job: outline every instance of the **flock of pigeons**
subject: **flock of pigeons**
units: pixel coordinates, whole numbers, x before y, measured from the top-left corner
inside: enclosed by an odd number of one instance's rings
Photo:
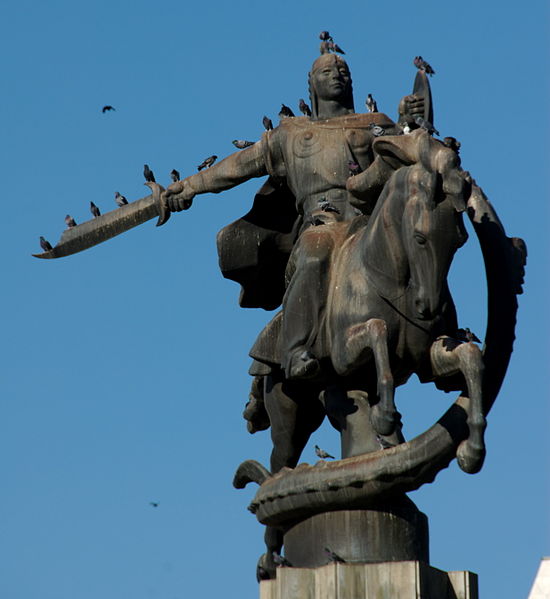
[[[346,54],[336,43],[328,31],[322,31],[319,35],[321,42],[320,48],[321,54],[332,53]],[[433,77],[435,72],[431,65],[420,56],[416,56],[413,61],[415,67]],[[426,130],[431,135],[439,133],[430,122],[418,116],[414,119],[416,125]],[[454,137],[445,137],[441,142],[459,154],[460,144]],[[278,114],[280,120],[295,117],[294,113],[291,108],[283,103]],[[378,112],[377,102],[369,92],[365,103],[368,111],[372,113]],[[204,159],[197,167],[198,171],[211,167],[217,159],[215,154]],[[311,107],[300,97],[298,106],[301,113],[309,118],[312,114]],[[245,149],[255,144],[256,142],[240,139],[236,139],[231,142],[238,149]],[[369,129],[376,138],[385,134],[384,128],[371,122]],[[348,161],[349,176],[354,176],[360,172],[360,166],[353,161]],[[153,172],[146,163],[144,167],[145,182],[156,182]],[[116,190],[115,195],[115,202],[119,208],[128,204],[128,200]],[[90,211],[93,217],[97,218],[102,214],[95,202],[90,202]],[[265,115],[262,120],[266,132],[274,129],[272,120]],[[40,246],[45,252],[53,249],[51,245],[45,238],[40,236]],[[68,229],[74,227],[78,224],[71,215],[66,215],[65,222]],[[176,182],[180,180],[180,173],[174,168],[170,173],[171,181]],[[112,105],[106,105],[102,107],[102,114],[116,110]],[[404,130],[405,135],[411,131],[412,123],[405,123]]]

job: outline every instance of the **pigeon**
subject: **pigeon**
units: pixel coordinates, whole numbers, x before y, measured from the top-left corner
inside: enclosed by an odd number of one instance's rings
[[[341,557],[329,548],[325,546],[324,550],[330,562],[345,563],[347,562]]]
[[[315,448],[315,452],[318,457],[322,459],[326,459],[328,458],[335,459],[333,455],[328,454],[325,450],[321,449],[319,446],[315,445],[314,448]]]
[[[53,249],[51,244],[42,236],[40,236],[40,245],[42,249],[46,252],[51,250]]]
[[[366,103],[365,101],[368,110],[370,111],[368,112],[378,112],[377,104],[370,92],[367,96]]]
[[[481,343],[480,339],[467,327],[465,328],[459,328],[457,332],[457,337],[460,341],[469,342],[474,342]]]
[[[338,53],[344,55],[345,53],[335,42],[331,41],[330,43],[329,41],[329,47],[333,52]]]
[[[180,174],[176,169],[172,169],[171,173],[170,171],[170,176],[173,182],[176,182],[180,180]]]
[[[151,501],[150,503],[149,501],[149,505],[153,507],[154,508],[156,508],[160,505],[158,504],[160,503],[156,502]]]
[[[420,70],[424,71],[428,75],[432,76],[436,73],[435,72],[429,63],[426,62],[422,57],[423,56],[416,56],[413,61],[414,66],[415,66]]]
[[[443,138],[443,144],[447,147],[451,149],[458,155],[460,150],[461,144],[457,139],[451,136],[447,136]]]
[[[359,164],[353,160],[348,160],[348,167],[350,176],[354,176],[358,174],[361,170]]]
[[[273,124],[271,120],[266,116],[264,116],[262,121],[263,123],[264,128],[268,131],[273,129]]]
[[[325,54],[330,53],[331,43],[332,42],[326,41],[322,41],[320,45],[320,52],[321,54]]]
[[[258,565],[256,570],[256,574],[257,582],[259,583],[263,580],[269,580],[270,578],[269,572],[263,567],[259,565]]]
[[[299,109],[302,113],[303,114],[310,117],[312,114],[311,110],[309,106],[304,100],[305,99],[300,98],[299,103]]]
[[[232,144],[237,148],[240,149],[244,149],[248,147],[252,146],[256,143],[255,142],[244,140],[240,140],[234,139],[236,140],[232,140]]]
[[[379,137],[385,135],[385,129],[382,127],[374,123],[370,123],[368,127],[368,128],[375,137]]]
[[[339,214],[340,214],[340,210],[328,201],[324,199],[319,199],[318,204],[322,211],[327,212],[333,212]]]
[[[65,217],[65,222],[67,226],[67,228],[71,228],[76,226],[77,224],[73,217],[71,217],[68,213]]]
[[[203,169],[203,168],[207,168],[213,165],[217,158],[217,156],[216,155],[212,155],[207,158],[197,167],[199,171]]]
[[[115,111],[115,109],[113,106],[109,105],[105,105],[104,107],[103,105],[102,112],[103,114],[109,111]]]
[[[284,104],[282,104],[278,115],[280,119],[286,118],[289,117],[294,117],[295,115],[291,109],[287,106]]]
[[[144,166],[144,171],[143,171],[146,182],[155,182],[155,178],[153,172],[146,163]]]
[[[273,555],[273,560],[277,566],[286,567],[292,567],[292,564],[283,556],[274,551],[272,555]]]
[[[115,193],[115,201],[119,207],[123,207],[121,206],[128,204],[128,202],[126,198],[117,191]]]
[[[91,201],[90,204],[90,210],[93,216],[95,217],[99,217],[101,214],[101,213],[98,207]]]
[[[323,41],[327,41],[332,40],[332,39],[328,31],[321,31],[319,35],[319,39],[320,39]]]
[[[388,449],[394,446],[394,445],[389,442],[381,436],[378,433],[376,436],[376,440],[378,443],[381,449]]]
[[[415,119],[416,124],[420,127],[426,130],[430,135],[434,134],[439,135],[439,133],[435,128],[432,123],[431,123],[420,116],[417,116]]]

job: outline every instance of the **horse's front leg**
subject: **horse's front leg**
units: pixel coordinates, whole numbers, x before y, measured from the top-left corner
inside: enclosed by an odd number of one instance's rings
[[[390,435],[395,429],[398,420],[398,416],[394,402],[394,382],[389,360],[387,325],[383,319],[371,318],[365,322],[352,326],[346,331],[343,347],[332,355],[333,363],[338,373],[343,375],[356,370],[370,358],[371,354],[374,359],[377,376],[377,390],[378,402],[372,407],[371,422],[376,432],[382,435]]]
[[[430,351],[433,373],[438,377],[445,377],[461,372],[465,378],[469,400],[469,405],[467,411],[468,438],[459,445],[457,452],[457,460],[461,469],[468,473],[476,473],[481,469],[486,453],[484,439],[484,433],[486,426],[486,420],[483,413],[482,398],[482,384],[484,368],[482,353],[478,346],[471,342],[466,343],[447,337],[441,337],[432,344]]]

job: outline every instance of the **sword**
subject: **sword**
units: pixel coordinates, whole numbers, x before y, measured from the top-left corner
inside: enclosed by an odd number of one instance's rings
[[[165,203],[160,196],[165,189],[157,183],[148,182],[144,183],[153,191],[150,195],[120,207],[114,210],[70,228],[66,229],[55,247],[41,254],[33,254],[34,258],[51,259],[75,254],[114,237],[151,219],[158,215],[156,226],[161,226],[169,219],[170,213]]]

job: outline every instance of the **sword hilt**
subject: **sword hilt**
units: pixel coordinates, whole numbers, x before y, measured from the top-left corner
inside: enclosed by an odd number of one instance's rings
[[[144,184],[150,188],[155,202],[157,206],[159,216],[156,225],[157,227],[162,225],[166,223],[169,219],[171,214],[165,201],[163,200],[162,195],[165,189],[162,186],[155,182],[147,182]]]

